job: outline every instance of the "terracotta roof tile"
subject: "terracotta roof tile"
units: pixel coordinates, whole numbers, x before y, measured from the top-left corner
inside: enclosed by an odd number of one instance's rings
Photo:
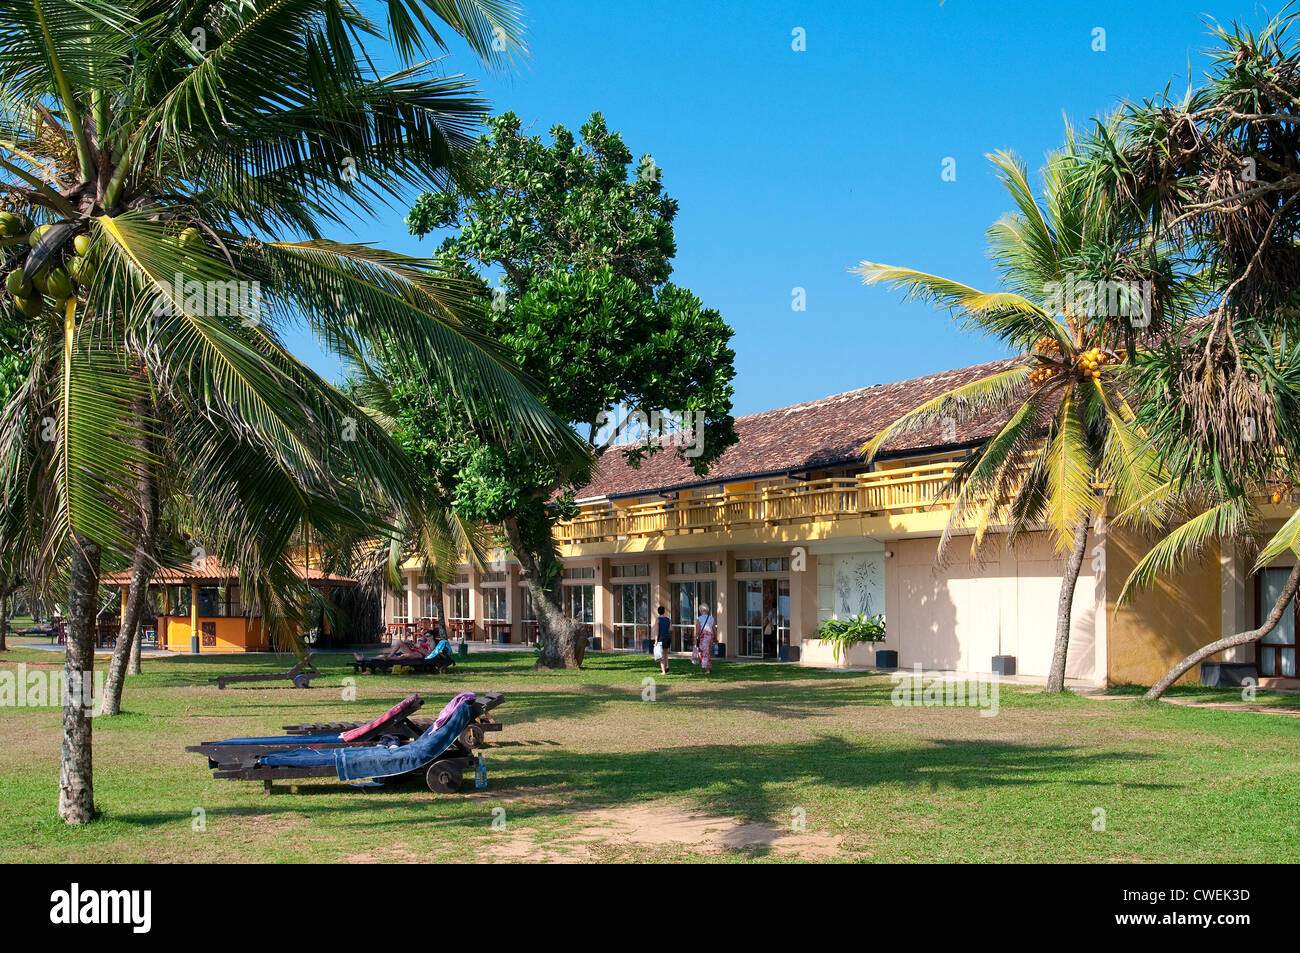
[[[861,461],[859,448],[893,420],[943,391],[1012,365],[1012,358],[903,381],[867,387],[813,401],[737,418],[734,425],[740,441],[728,449],[701,479],[671,451],[660,452],[643,461],[639,469],[631,467],[620,453],[606,454],[592,483],[577,493],[579,498],[620,497],[840,465]],[[992,419],[965,426],[955,439],[943,440],[938,426],[899,437],[884,445],[881,458],[970,445],[993,436],[1002,420]]]

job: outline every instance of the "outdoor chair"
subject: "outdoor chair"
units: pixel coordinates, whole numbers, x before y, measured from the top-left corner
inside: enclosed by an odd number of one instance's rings
[[[215,778],[238,780],[261,780],[269,793],[274,781],[332,777],[344,782],[382,784],[423,774],[430,791],[452,793],[460,789],[465,771],[474,770],[477,760],[464,738],[473,735],[476,695],[468,692],[456,696],[420,736],[404,744],[369,743],[361,744],[342,742],[342,732],[337,743],[318,740],[320,736],[297,736],[290,739],[276,739],[278,745],[247,744],[265,739],[231,739],[229,744],[211,743],[186,749],[207,755]],[[491,707],[501,702],[498,695]]]

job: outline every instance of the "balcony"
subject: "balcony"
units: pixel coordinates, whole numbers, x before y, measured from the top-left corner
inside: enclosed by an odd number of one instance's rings
[[[568,545],[669,534],[727,532],[749,527],[828,521],[837,519],[921,512],[930,507],[954,474],[960,462],[954,461],[862,474],[855,477],[794,482],[696,499],[664,500],[584,514],[555,528],[558,543]]]

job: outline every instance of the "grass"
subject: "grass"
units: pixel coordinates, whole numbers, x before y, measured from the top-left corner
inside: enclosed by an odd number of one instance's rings
[[[535,673],[528,654],[477,652],[442,679],[426,676],[359,677],[354,701],[344,700],[345,655],[318,658],[325,676],[304,692],[271,681],[217,690],[205,681],[216,674],[287,669],[286,660],[267,656],[145,659],[145,674],[128,679],[124,716],[95,720],[95,792],[101,818],[83,829],[68,828],[55,817],[61,717],[56,709],[0,707],[0,861],[87,862],[168,861],[439,861],[503,859],[646,860],[1081,861],[1254,862],[1292,858],[1300,849],[1294,806],[1300,783],[1300,719],[1283,715],[1080,697],[1003,687],[996,718],[965,708],[895,707],[889,677],[721,661],[707,680],[683,659],[665,679],[647,657],[594,655],[581,672]],[[420,785],[363,789],[317,780],[266,795],[259,784],[214,780],[199,757],[181,750],[196,741],[273,733],[295,721],[366,720],[412,691],[421,691],[432,709],[459,689],[505,691],[504,731],[488,739],[489,789],[437,796]],[[0,658],[0,671],[18,663],[60,665],[61,656],[19,645]],[[642,701],[642,678],[656,676],[656,701]],[[1295,698],[1260,694],[1258,704],[1292,706]],[[1193,691],[1201,700],[1236,700],[1238,694]],[[731,836],[739,823],[768,837]],[[805,833],[789,833],[795,817],[805,819]]]

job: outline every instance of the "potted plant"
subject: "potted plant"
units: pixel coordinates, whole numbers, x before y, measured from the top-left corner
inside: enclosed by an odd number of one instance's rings
[[[833,658],[838,662],[853,645],[864,643],[878,643],[886,640],[886,627],[885,618],[881,613],[868,618],[864,613],[844,619],[829,619],[822,623],[818,630],[818,638],[831,645]],[[881,650],[876,652],[876,668],[897,667],[897,652]]]

